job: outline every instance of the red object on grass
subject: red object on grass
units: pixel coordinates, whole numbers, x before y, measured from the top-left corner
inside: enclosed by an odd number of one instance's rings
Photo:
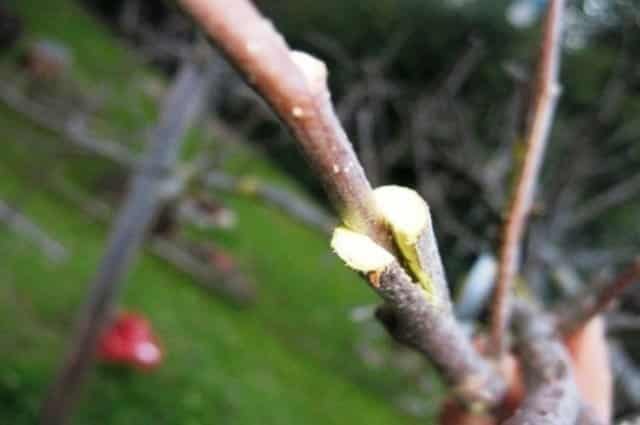
[[[139,314],[126,312],[119,314],[115,321],[106,329],[101,338],[99,343],[98,356],[101,361],[107,363],[127,365],[146,370],[156,368],[162,362],[163,354],[157,339],[153,334],[150,322]]]

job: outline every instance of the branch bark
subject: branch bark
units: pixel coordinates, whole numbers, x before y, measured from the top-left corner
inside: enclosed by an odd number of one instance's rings
[[[374,240],[393,251],[389,234],[377,211],[370,185],[347,137],[335,114],[326,85],[326,69],[322,63],[298,52],[291,52],[281,35],[276,31],[270,21],[261,16],[253,6],[246,1],[212,0],[179,0],[181,4],[216,42],[233,64],[247,80],[263,97],[292,132],[319,178],[339,215],[351,229],[371,235]]]
[[[111,318],[127,272],[160,205],[163,183],[172,175],[183,137],[190,124],[200,111],[207,88],[207,80],[195,64],[186,64],[181,68],[163,107],[159,122],[151,136],[143,162],[139,164],[129,192],[113,225],[105,253],[90,289],[87,299],[77,320],[75,334],[71,344],[71,349],[48,393],[41,410],[40,423],[47,425],[59,425],[67,422],[82,383],[90,370],[101,332]]]
[[[520,341],[517,345],[524,373],[524,377],[527,390],[525,398],[515,415],[504,423],[507,425],[525,425],[529,424],[544,425],[574,425],[580,413],[581,403],[571,368],[569,355],[564,346],[555,333],[554,320],[532,306],[524,303],[517,303],[514,307],[514,323],[518,328]]]
[[[429,245],[430,253],[423,250],[427,247],[420,246],[417,261],[431,261],[429,269],[436,273],[431,276],[436,288],[444,287],[442,309],[431,303],[420,285],[412,280],[395,258],[402,258],[375,199],[370,185],[331,104],[324,64],[309,56],[298,52],[291,52],[282,38],[273,27],[247,0],[179,0],[181,4],[208,33],[236,67],[274,109],[296,138],[312,167],[322,181],[330,199],[346,227],[371,241],[377,246],[393,254],[395,263],[379,275],[375,273],[369,276],[373,288],[386,302],[397,324],[391,330],[397,338],[414,347],[432,359],[452,385],[469,403],[495,404],[501,399],[505,388],[503,380],[491,364],[479,355],[454,318],[448,302],[448,291],[434,239]],[[428,231],[432,232],[430,220]]]
[[[518,268],[521,243],[534,196],[537,182],[559,92],[558,74],[560,61],[562,26],[564,7],[564,0],[551,0],[544,26],[544,32],[535,86],[535,95],[533,96],[527,128],[525,133],[526,149],[524,160],[517,182],[503,231],[503,242],[501,248],[497,282],[494,294],[491,325],[492,346],[496,355],[502,355],[506,347],[504,336],[508,323],[510,289]]]

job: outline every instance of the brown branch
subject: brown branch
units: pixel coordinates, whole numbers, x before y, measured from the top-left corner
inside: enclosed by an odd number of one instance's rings
[[[392,249],[389,234],[376,209],[371,187],[335,114],[326,85],[326,70],[322,63],[305,55],[292,53],[282,37],[268,20],[261,16],[248,1],[208,0],[179,0],[182,5],[217,43],[234,65],[271,106],[285,124],[289,127],[321,181],[339,215],[350,228],[367,234],[383,246]]]
[[[503,424],[508,425],[524,425],[528,424],[545,425],[575,425],[581,408],[581,402],[573,376],[568,353],[556,334],[553,320],[533,306],[520,302],[513,306],[514,323],[517,327],[519,341],[516,345],[523,369],[526,388],[526,396],[515,415]]]
[[[510,289],[518,268],[521,243],[535,192],[536,185],[559,92],[558,75],[560,59],[562,26],[564,6],[564,0],[551,0],[544,26],[544,33],[535,86],[535,92],[530,109],[530,117],[525,134],[526,150],[524,159],[503,231],[503,242],[501,248],[497,282],[494,294],[491,329],[492,345],[497,355],[501,355],[506,347],[504,336],[508,323]]]
[[[345,225],[357,233],[366,235],[389,252],[398,255],[398,250],[393,246],[391,235],[378,210],[370,185],[334,112],[327,86],[324,64],[304,54],[290,51],[282,38],[273,27],[248,1],[240,0],[180,0],[181,4],[208,33],[236,67],[267,101],[293,133],[311,165],[322,181],[331,201]],[[419,261],[436,262],[428,265],[437,290],[444,289],[442,308],[429,302],[422,287],[414,282],[397,262],[385,270],[378,284],[376,275],[371,276],[372,286],[385,301],[396,319],[395,336],[431,358],[455,389],[459,389],[466,401],[487,404],[498,403],[504,391],[504,382],[489,362],[479,355],[454,318],[448,303],[448,291],[434,239],[420,248]],[[427,232],[432,236],[431,223]]]
[[[91,368],[100,335],[112,316],[125,276],[137,253],[161,203],[162,186],[173,171],[184,134],[202,106],[203,95],[207,90],[207,81],[192,63],[182,67],[167,98],[158,124],[152,133],[143,162],[139,164],[129,192],[113,225],[106,251],[93,281],[86,301],[76,322],[76,330],[67,356],[48,393],[41,410],[40,423],[47,425],[62,425],[68,420],[82,384]]]
[[[624,290],[634,283],[640,283],[640,257],[638,257],[626,269],[611,281],[597,286],[594,291],[586,294],[581,294],[570,300],[562,305],[557,310],[558,321],[560,329],[565,333],[570,333],[575,331],[587,323],[594,317],[603,312],[610,306],[612,302],[622,294]]]

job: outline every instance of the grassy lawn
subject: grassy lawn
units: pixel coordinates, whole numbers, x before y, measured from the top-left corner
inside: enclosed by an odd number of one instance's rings
[[[296,224],[279,213],[242,198],[220,195],[238,214],[238,227],[231,231],[215,231],[205,235],[231,251],[259,288],[258,302],[250,308],[239,308],[202,292],[183,275],[151,255],[142,255],[129,276],[121,307],[143,312],[150,317],[167,351],[166,363],[158,370],[147,374],[99,366],[78,409],[75,423],[120,425],[141,424],[411,424],[419,421],[404,414],[392,402],[399,395],[413,391],[418,377],[404,376],[386,365],[366,366],[354,348],[362,329],[348,318],[351,308],[376,301],[361,280],[346,270],[329,251],[326,237]],[[54,136],[0,106],[0,126],[3,138],[3,155],[0,159],[0,200],[13,201],[71,251],[70,261],[55,265],[46,261],[34,247],[0,227],[0,423],[19,425],[34,423],[39,402],[64,350],[72,321],[102,253],[107,228],[92,222],[73,207],[61,201],[38,180],[40,164],[50,164]],[[109,94],[102,117],[123,133],[145,127],[153,118],[156,108],[134,83],[150,76],[157,77],[140,63],[103,28],[70,1],[9,0],[9,4],[24,16],[30,38],[43,37],[60,39],[74,51],[73,78],[86,87],[98,87]],[[297,187],[261,156],[241,148],[228,166],[237,172],[255,173]],[[99,173],[101,164],[79,157],[70,166],[78,181]],[[199,130],[190,135],[195,146],[212,137]],[[423,400],[429,406],[436,405],[437,398]]]

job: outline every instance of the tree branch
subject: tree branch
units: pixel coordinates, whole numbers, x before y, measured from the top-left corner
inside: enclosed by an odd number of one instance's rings
[[[89,372],[101,333],[113,314],[119,293],[123,285],[125,276],[162,201],[161,197],[163,185],[172,174],[184,134],[202,106],[208,83],[194,64],[186,64],[181,68],[166,100],[157,126],[152,133],[143,162],[139,164],[129,192],[113,225],[105,254],[89,291],[88,297],[76,322],[76,331],[71,344],[71,349],[47,395],[41,411],[40,422],[45,425],[58,425],[66,423],[82,383]]]
[[[402,247],[394,244],[394,239],[371,188],[331,105],[324,64],[305,54],[290,51],[282,38],[273,27],[249,2],[242,0],[180,0],[181,4],[208,33],[236,67],[267,101],[290,129],[301,146],[309,162],[322,181],[331,201],[349,232],[357,234],[356,249],[364,238],[377,254],[393,260],[393,264],[378,273],[366,273],[372,286],[385,301],[397,320],[394,335],[430,357],[453,386],[469,403],[495,404],[500,400],[505,388],[503,380],[490,363],[479,355],[454,318],[450,306],[448,291],[429,217],[425,216],[415,240],[405,241],[404,249],[413,249],[412,266],[409,273],[399,265]],[[360,254],[360,249],[350,250],[347,256]],[[373,260],[365,256],[362,260],[368,264]],[[435,294],[428,294],[424,288],[431,288]],[[427,270],[429,276],[418,277]],[[413,282],[412,276],[422,283]],[[427,205],[422,206],[428,215]]]
[[[530,305],[521,302],[514,305],[514,323],[519,329],[519,342],[517,346],[524,372],[524,377],[527,390],[525,398],[514,416],[503,424],[508,425],[524,425],[528,424],[545,425],[575,425],[581,408],[581,402],[571,369],[569,354],[556,334],[553,320],[548,316]]]
[[[544,32],[535,86],[535,92],[530,109],[530,116],[525,134],[526,150],[524,159],[503,231],[503,242],[501,246],[497,285],[495,289],[493,302],[491,336],[496,354],[501,355],[506,347],[504,336],[508,323],[510,289],[518,268],[521,243],[535,192],[536,185],[559,92],[558,75],[560,59],[562,26],[564,7],[564,0],[551,0],[544,26]]]
[[[586,294],[580,294],[569,301],[556,310],[556,314],[558,318],[559,327],[565,334],[572,333],[587,323],[594,317],[607,309],[615,299],[621,295],[624,290],[634,283],[640,283],[640,257],[637,257],[624,271],[611,281],[602,285],[598,285],[594,290]]]
[[[326,69],[323,64],[307,55],[290,51],[284,40],[269,21],[260,15],[256,9],[246,1],[212,0],[179,0],[181,4],[216,42],[234,65],[255,89],[261,94],[292,132],[322,183],[339,215],[350,228],[371,235],[374,240],[388,248],[393,249],[386,227],[377,212],[370,185],[335,114],[326,85]]]
[[[336,220],[326,212],[300,196],[285,189],[251,177],[235,177],[218,170],[206,173],[202,178],[202,183],[206,186],[216,190],[246,195],[261,201],[278,209],[298,221],[322,232],[330,234],[337,224]]]

